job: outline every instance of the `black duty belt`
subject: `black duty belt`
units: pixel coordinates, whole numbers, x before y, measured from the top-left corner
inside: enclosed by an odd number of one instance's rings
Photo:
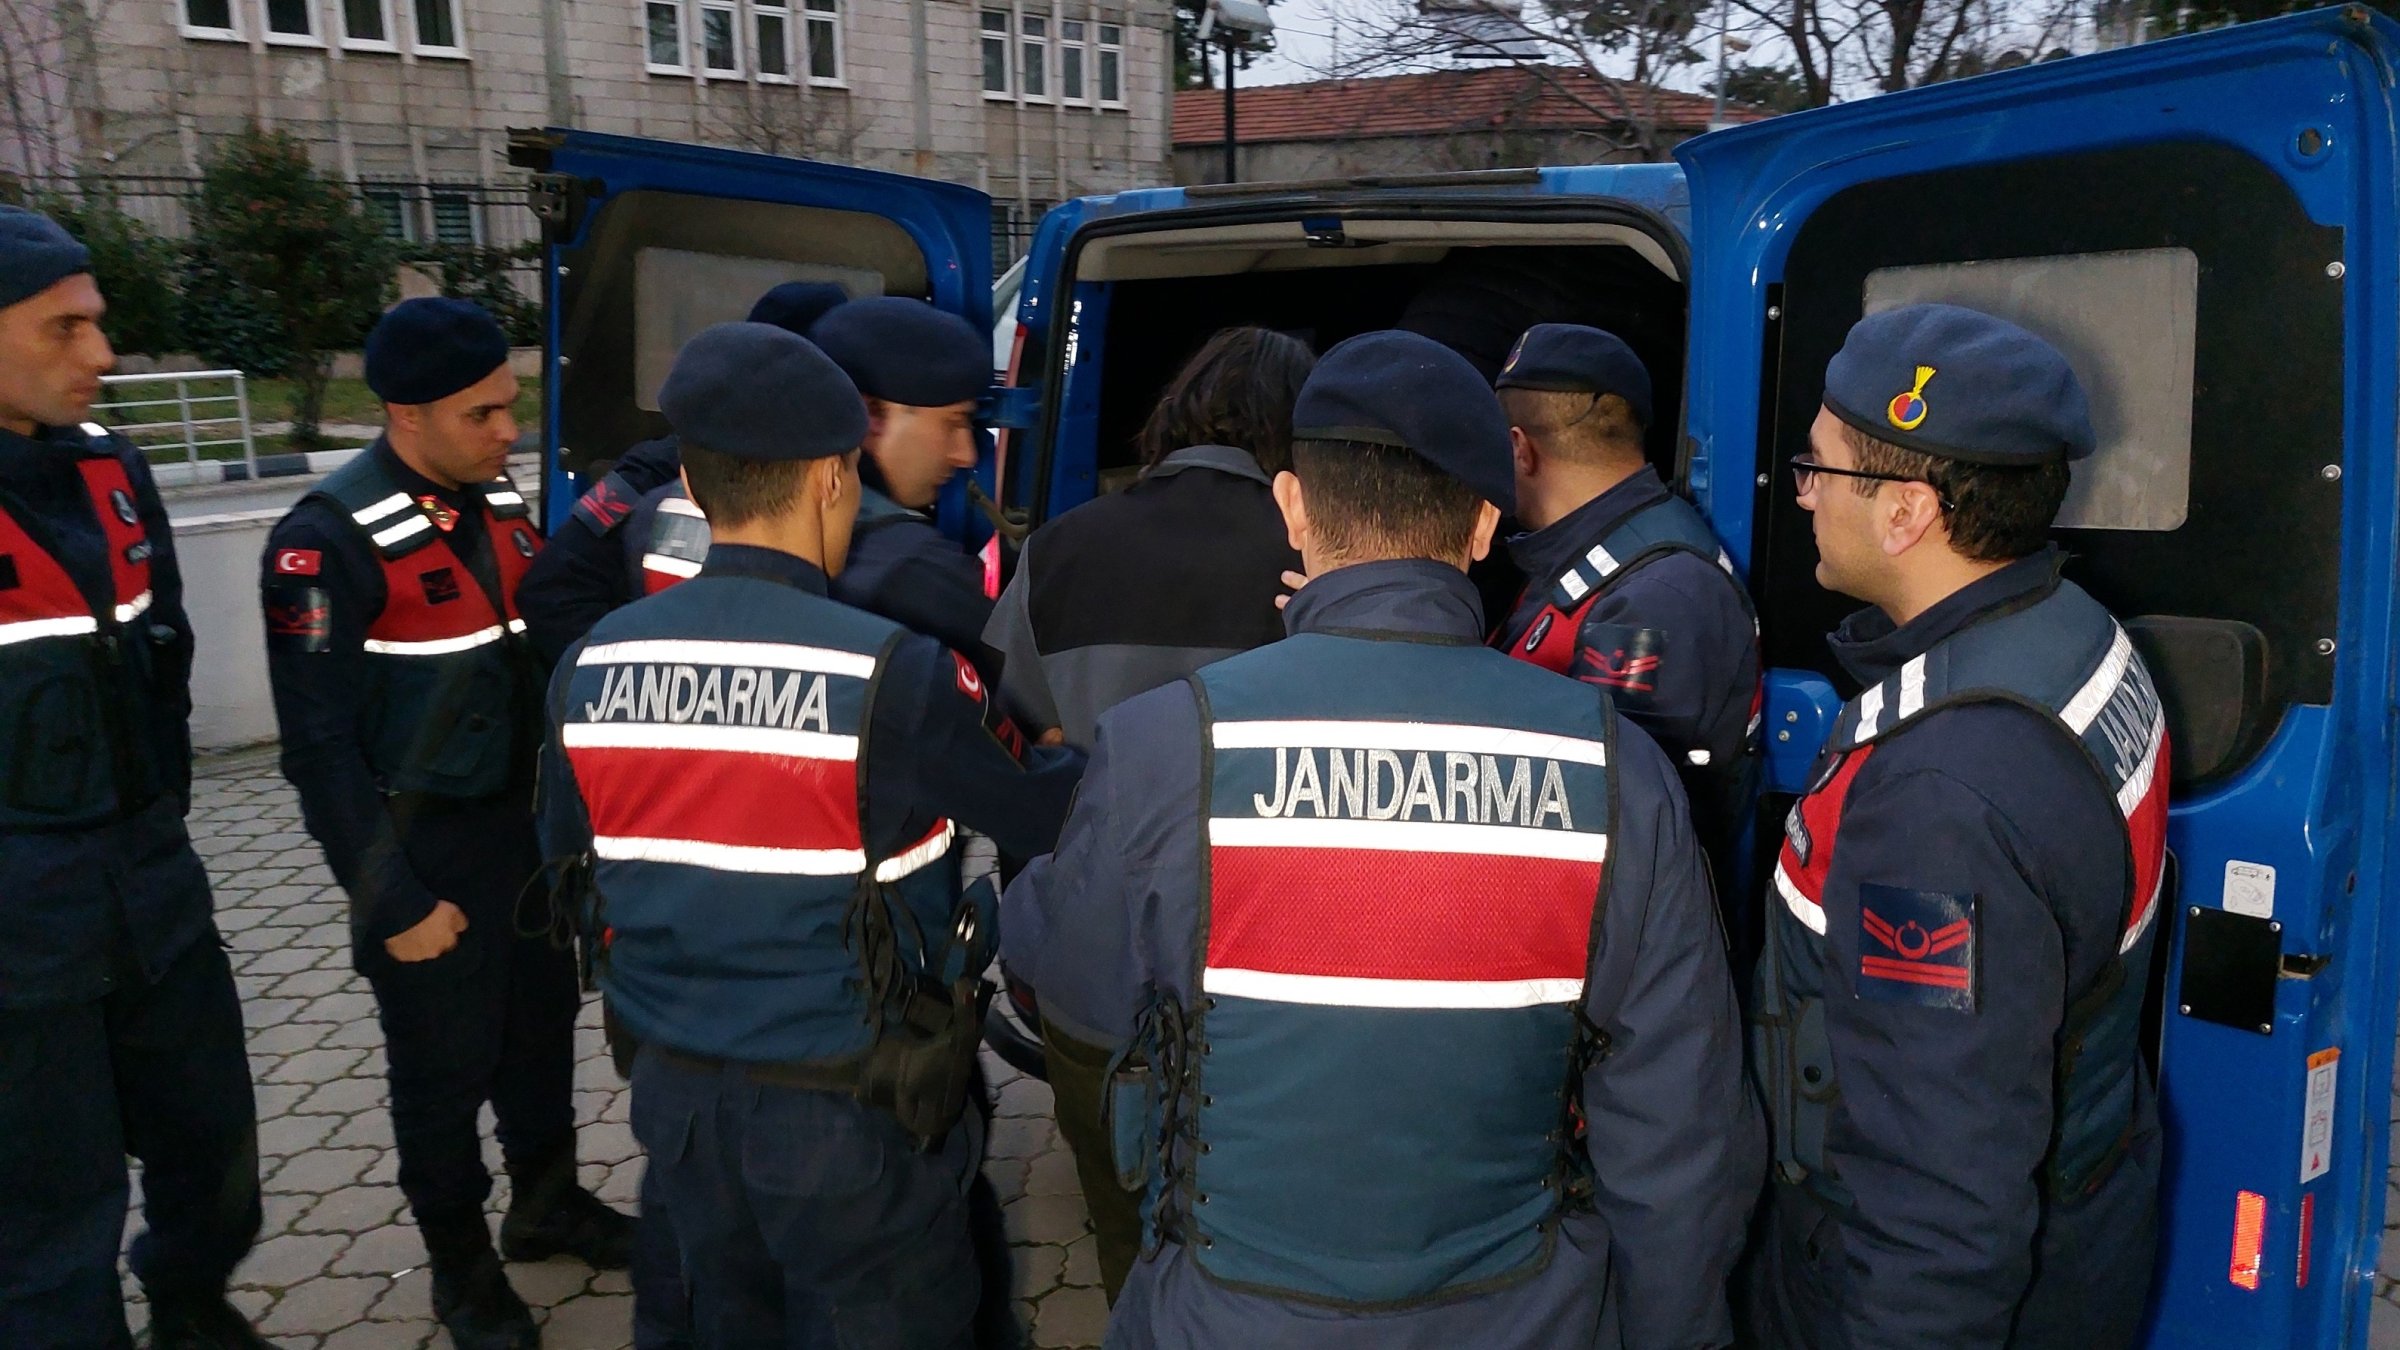
[[[845,1094],[856,1094],[860,1083],[860,1061],[856,1058],[823,1061],[781,1062],[736,1061],[692,1054],[653,1044],[649,1048],[676,1067],[701,1073],[720,1074],[730,1067],[739,1069],[755,1083]]]

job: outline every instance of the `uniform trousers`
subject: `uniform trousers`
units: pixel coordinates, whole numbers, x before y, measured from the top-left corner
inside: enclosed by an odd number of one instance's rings
[[[153,1297],[220,1297],[229,1274],[249,1251],[261,1224],[255,1107],[239,1002],[225,951],[212,927],[176,957],[152,983],[123,968],[111,993],[93,1002],[0,1011],[0,1344],[15,1350],[73,1350],[130,1347],[117,1264],[129,1198],[126,1155],[141,1159],[144,1229],[131,1246],[130,1265]]]
[[[920,1151],[890,1114],[841,1094],[761,1082],[740,1064],[706,1064],[645,1045],[634,1066],[632,1124],[673,1218],[699,1344],[721,1350],[971,1350],[980,1281],[969,1231],[966,1185],[980,1144],[973,1111],[936,1152]]]

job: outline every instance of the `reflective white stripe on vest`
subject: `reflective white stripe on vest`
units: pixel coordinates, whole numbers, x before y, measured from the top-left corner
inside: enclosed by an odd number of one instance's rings
[[[706,519],[703,511],[686,497],[672,496],[660,498],[659,509],[663,513],[701,520]]]
[[[2079,736],[2085,733],[2121,683],[2133,658],[2133,648],[2128,636],[2119,626],[2107,655],[2092,675],[2061,711],[2061,719]]]
[[[1705,767],[1710,765],[1713,757],[1711,752],[1706,749],[1694,749],[1686,752],[1687,763],[1695,767]]]
[[[2142,761],[2118,790],[2116,798],[2121,814],[2129,818],[2148,794],[2154,780],[2166,734],[2163,710],[2154,720],[2148,739],[2148,746]]]
[[[1859,720],[1851,741],[1855,744],[1862,744],[1871,739],[1877,734],[1884,705],[1884,688],[1880,683],[1865,690],[1859,698]]]
[[[377,654],[411,656],[440,656],[471,650],[499,641],[506,631],[522,631],[521,621],[516,621],[507,626],[495,625],[459,637],[419,641],[400,641],[369,638],[364,642],[364,651]]]
[[[129,622],[145,613],[151,606],[153,599],[153,592],[146,590],[128,602],[116,605],[114,611],[116,620],[121,623]]]
[[[511,486],[497,489],[487,489],[483,494],[486,504],[492,506],[511,506],[524,504],[525,498]]]
[[[102,424],[95,422],[80,423],[80,429],[90,436],[97,437],[106,437],[110,434],[108,428]]]
[[[1608,835],[1560,829],[1402,821],[1296,818],[1212,818],[1209,822],[1209,843],[1215,847],[1313,848],[1428,853],[1472,854],[1604,863],[1608,849]]]
[[[1386,1008],[1505,1009],[1578,1002],[1583,997],[1583,979],[1534,979],[1510,981],[1442,981],[1301,975],[1236,968],[1207,967],[1202,974],[1205,993],[1278,1002],[1333,1006]]]
[[[697,576],[703,567],[700,562],[650,552],[643,557],[642,566],[646,570],[687,579]]]
[[[1823,907],[1807,897],[1791,879],[1779,860],[1774,875],[1774,883],[1787,908],[1813,932],[1821,936],[1825,934],[1827,923]]]
[[[866,678],[874,674],[875,657],[848,651],[791,644],[730,640],[636,639],[587,647],[578,658],[577,666],[636,663],[648,663],[760,667]]]
[[[1619,568],[1619,563],[1604,545],[1595,545],[1586,555],[1587,561],[1605,578],[1613,574]]]
[[[1328,720],[1223,721],[1212,725],[1212,744],[1218,749],[1323,748],[1383,749],[1396,751],[1457,752],[1534,757],[1606,766],[1606,749],[1602,742],[1531,731],[1459,724]]]
[[[378,547],[388,547],[433,529],[431,524],[423,515],[414,515],[372,534],[371,538]]]
[[[2120,945],[2120,955],[2129,954],[2150,929],[2161,907],[2166,869],[2162,866],[2154,883],[2153,892],[2137,920],[2122,938]]]
[[[406,493],[397,493],[353,512],[353,521],[362,526],[371,526],[405,509],[412,504],[412,500]]]
[[[1591,589],[1578,572],[1570,571],[1561,577],[1561,585],[1572,599],[1579,600]]]
[[[1902,722],[1922,712],[1925,702],[1926,658],[1923,653],[1905,662],[1899,674],[1900,686],[1896,717]]]
[[[856,849],[792,849],[729,845],[678,839],[609,836],[594,838],[594,852],[601,860],[653,862],[759,875],[843,876],[856,874],[866,867],[866,852]],[[897,882],[946,856],[954,840],[956,828],[947,822],[928,840],[878,865],[875,879],[884,882]]]
[[[0,625],[0,646],[47,638],[94,634],[98,628],[97,621],[90,616],[68,616],[59,618],[17,621]]]
[[[858,736],[731,725],[628,722],[568,722],[560,728],[562,745],[572,748],[660,749],[753,754],[796,758],[853,762],[857,761]]]

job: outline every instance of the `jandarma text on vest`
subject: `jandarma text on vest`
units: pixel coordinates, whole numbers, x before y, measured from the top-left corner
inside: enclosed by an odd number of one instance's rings
[[[1600,743],[1483,728],[1415,726],[1383,746],[1336,745],[1295,743],[1269,733],[1276,723],[1219,724],[1215,738],[1218,751],[1273,752],[1272,790],[1250,792],[1248,806],[1260,818],[1303,818],[1576,828],[1563,761],[1597,768],[1605,757]],[[1332,724],[1353,730],[1373,730],[1372,724]],[[1509,741],[1489,746],[1467,742]],[[1509,754],[1514,749],[1545,753]]]
[[[604,675],[600,697],[584,704],[584,720],[594,722],[617,720],[676,724],[693,723],[793,730],[830,731],[828,675],[824,673],[753,666],[636,663],[611,666]]]

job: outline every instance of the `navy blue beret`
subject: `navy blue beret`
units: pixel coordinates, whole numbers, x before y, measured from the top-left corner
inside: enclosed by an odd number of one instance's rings
[[[1872,315],[1857,323],[1826,371],[1824,403],[1835,415],[1870,437],[1927,454],[1979,464],[2024,465],[2088,457],[2097,448],[2085,391],[2067,359],[2047,341],[2014,324],[1975,310],[1944,304],[1916,304]]]
[[[808,460],[843,454],[861,447],[869,427],[864,405],[851,379],[813,343],[777,326],[731,321],[706,328],[683,346],[659,394],[659,407],[683,442],[737,459],[756,461]]]
[[[48,217],[19,207],[0,206],[0,309],[12,306],[37,294],[65,278],[92,270],[88,250]]]
[[[807,335],[849,374],[862,394],[891,403],[917,407],[939,407],[979,399],[991,381],[991,340],[963,319],[920,300],[896,297],[871,297],[840,305],[821,318]]]
[[[364,379],[373,393],[384,403],[403,405],[429,404],[451,396],[487,378],[509,361],[510,343],[498,321],[478,304],[454,298],[421,298],[404,301],[387,311],[368,334],[363,349]]]
[[[1647,429],[1652,417],[1652,381],[1644,363],[1622,339],[1604,330],[1582,325],[1547,323],[1531,327],[1518,339],[1496,381],[1496,387],[1621,397],[1629,404],[1637,424]]]
[[[749,322],[769,324],[805,337],[813,325],[829,311],[847,301],[847,292],[838,285],[822,282],[795,281],[779,284],[761,295],[747,316]]]
[[[1336,345],[1318,362],[1301,389],[1293,415],[1295,439],[1362,442],[1410,450],[1505,512],[1515,509],[1515,481],[1508,424],[1493,391],[1473,365],[1446,346],[1414,333],[1388,330],[1357,335]]]

